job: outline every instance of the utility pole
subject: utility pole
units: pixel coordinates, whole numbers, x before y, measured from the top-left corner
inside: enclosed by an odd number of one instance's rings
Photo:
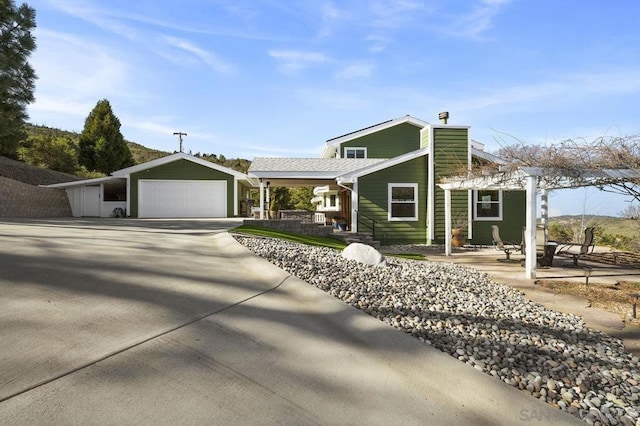
[[[177,135],[179,138],[179,152],[183,152],[183,136],[187,136],[187,133],[181,132],[174,132],[173,135]]]

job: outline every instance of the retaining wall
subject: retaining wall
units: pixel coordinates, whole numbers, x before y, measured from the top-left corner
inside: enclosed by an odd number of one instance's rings
[[[0,176],[0,217],[32,218],[70,217],[72,216],[70,204],[65,190],[53,188],[43,188]]]

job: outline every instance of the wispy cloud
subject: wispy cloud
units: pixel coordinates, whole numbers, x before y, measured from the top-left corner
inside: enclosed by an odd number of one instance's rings
[[[36,101],[31,110],[37,113],[48,111],[59,114],[86,115],[99,99],[108,96],[127,96],[129,80],[129,66],[119,58],[117,52],[112,52],[100,44],[68,34],[37,27],[35,32],[39,45],[32,58],[32,63],[39,77],[36,83]]]
[[[321,7],[320,14],[322,21],[322,26],[318,32],[317,37],[320,38],[324,38],[328,37],[332,35],[334,26],[339,24],[342,21],[346,20],[348,13],[344,10],[339,8],[332,2],[325,2]]]
[[[348,65],[341,70],[336,73],[336,78],[342,80],[346,80],[368,78],[372,75],[374,68],[374,64],[368,62],[364,63],[356,63]]]
[[[372,20],[371,25],[378,28],[395,29],[400,27],[409,21],[415,20],[418,13],[429,10],[428,6],[423,1],[403,0],[378,0],[371,3],[369,11],[371,14]]]
[[[311,66],[328,62],[329,59],[322,53],[305,51],[289,50],[272,50],[268,52],[269,56],[279,61],[282,72],[286,74],[294,74],[302,70]]]
[[[217,57],[216,55],[203,49],[188,41],[180,38],[168,36],[164,36],[164,40],[171,46],[180,50],[186,52],[199,61],[205,64],[215,71],[222,74],[230,74],[235,70],[235,66],[229,62]]]
[[[84,2],[73,0],[57,0],[49,2],[52,6],[65,13],[76,18],[83,20],[105,30],[116,34],[127,39],[135,40],[139,37],[139,32],[134,26],[128,25],[121,20],[114,12],[106,8],[93,6]]]
[[[469,13],[457,15],[453,15],[447,23],[444,32],[452,36],[474,39],[480,38],[489,30],[493,27],[495,19],[511,2],[511,0],[480,0]]]

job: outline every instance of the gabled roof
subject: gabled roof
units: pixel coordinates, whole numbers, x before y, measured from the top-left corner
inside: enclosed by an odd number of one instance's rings
[[[409,161],[422,156],[428,155],[428,148],[422,148],[417,150],[409,152],[393,158],[385,160],[357,170],[340,175],[338,178],[338,183],[352,183],[357,178]]]
[[[378,132],[401,124],[408,123],[420,128],[423,128],[429,125],[429,123],[411,116],[408,115],[390,120],[371,126],[340,136],[327,140],[324,148],[320,157],[326,158],[330,158],[334,156],[337,149],[342,143]]]
[[[227,174],[232,175],[237,178],[247,180],[248,176],[240,172],[234,170],[182,152],[180,152],[168,156],[159,158],[151,161],[112,172],[112,176],[117,177],[126,177],[133,173],[135,173],[166,164],[183,159]]]
[[[342,174],[357,170],[385,161],[385,159],[323,158],[286,158],[256,157],[249,168],[248,175],[259,178],[277,178],[281,177],[305,179],[333,179]]]

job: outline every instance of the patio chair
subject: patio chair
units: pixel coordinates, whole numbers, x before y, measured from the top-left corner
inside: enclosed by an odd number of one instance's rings
[[[578,259],[584,256],[593,252],[595,246],[594,243],[594,227],[587,227],[584,231],[584,238],[582,244],[563,244],[557,249],[557,254],[566,254],[571,255],[573,259],[573,263],[569,266],[578,267]]]
[[[506,258],[502,259],[498,259],[498,261],[503,261],[508,262],[513,261],[510,256],[514,252],[523,252],[522,244],[511,241],[503,241],[500,236],[499,229],[498,225],[492,225],[492,235],[494,248],[505,253]]]
[[[536,225],[536,251],[537,265],[540,267],[552,267],[554,256],[558,246],[557,242],[553,241],[546,241],[545,234],[546,234],[544,226],[540,225]],[[526,255],[527,248],[525,243],[526,239],[525,236],[526,228],[523,226],[522,247],[522,254]]]

